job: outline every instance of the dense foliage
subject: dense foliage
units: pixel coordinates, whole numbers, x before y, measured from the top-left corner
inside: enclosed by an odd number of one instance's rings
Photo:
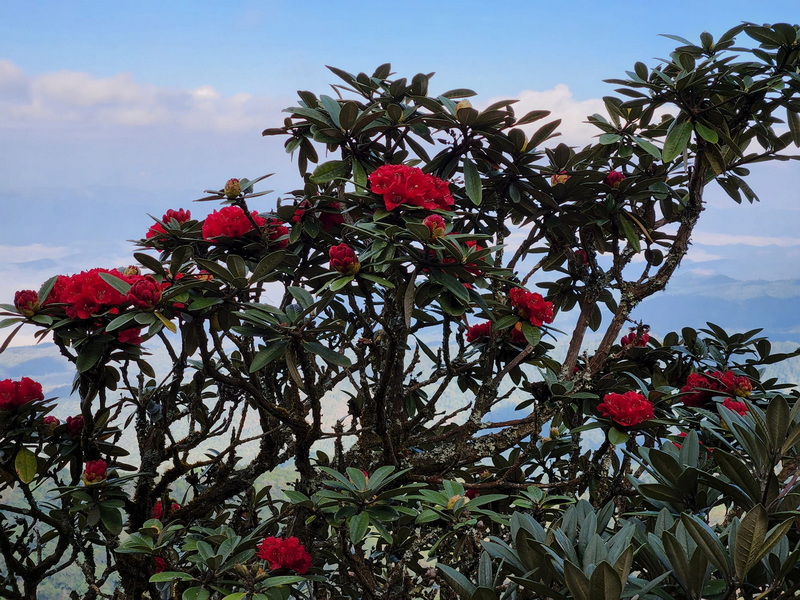
[[[757,331],[729,334],[715,325],[658,336],[629,315],[642,300],[663,289],[686,253],[703,205],[704,188],[715,181],[736,201],[757,199],[746,181],[750,163],[793,158],[786,149],[800,145],[800,36],[797,26],[743,24],[715,39],[704,32],[698,46],[687,41],[653,68],[638,62],[617,84],[620,97],[604,98],[608,114],[588,117],[598,130],[598,142],[579,149],[550,141],[560,125],[541,110],[518,116],[510,99],[476,110],[466,89],[428,95],[430,74],[398,79],[385,64],[370,75],[334,71],[336,97],[303,91],[281,127],[270,129],[296,157],[303,187],[269,204],[255,188],[263,179],[232,179],[202,200],[223,204],[201,221],[184,208],[169,210],[145,232],[134,266],[56,276],[36,291],[20,291],[1,325],[36,326],[74,365],[81,412],[63,423],[50,414],[55,403],[30,379],[0,381],[0,489],[21,501],[0,503],[0,597],[34,599],[40,582],[75,564],[86,581],[84,597],[213,599],[362,598],[555,599],[559,600],[789,598],[799,589],[800,395],[787,384],[763,378],[763,366],[783,359]],[[282,493],[256,483],[288,462],[296,469],[297,483]],[[557,314],[577,313],[564,356],[554,356],[555,342],[567,335],[551,327]],[[169,355],[169,372],[155,372],[148,351],[160,345]],[[119,445],[125,430],[135,431],[136,449]],[[333,392],[349,396],[338,414],[330,399]],[[589,330],[603,334],[596,349],[586,347]],[[457,387],[456,404],[441,401]]]

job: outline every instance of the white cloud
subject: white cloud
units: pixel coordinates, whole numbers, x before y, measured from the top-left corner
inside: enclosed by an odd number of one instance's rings
[[[726,258],[723,255],[711,253],[703,249],[693,247],[688,252],[684,258],[689,262],[708,262]]]
[[[281,121],[280,111],[289,99],[243,94],[224,96],[212,86],[205,85],[189,90],[166,88],[136,81],[130,73],[119,73],[109,77],[98,77],[86,72],[64,70],[33,76],[25,73],[11,61],[0,59],[0,108],[8,118],[2,127],[29,128],[33,125],[44,126],[53,123],[135,126],[153,125],[175,127],[190,131],[210,131],[218,133],[236,133],[257,131],[269,124]]]
[[[533,110],[547,110],[552,112],[549,116],[531,124],[522,126],[523,130],[529,135],[547,123],[556,119],[563,119],[557,131],[562,134],[550,141],[547,145],[562,143],[582,146],[593,142],[595,136],[602,132],[591,124],[586,123],[587,117],[595,113],[605,114],[605,105],[601,99],[576,100],[567,84],[558,84],[553,89],[541,91],[527,90],[522,91],[516,96],[519,100],[513,107],[516,116],[520,117]],[[487,101],[486,106],[502,99],[495,98]]]
[[[777,237],[759,236],[704,232],[695,232],[692,237],[693,243],[711,246],[743,245],[760,247],[769,246],[789,247],[800,245],[800,238],[786,237]]]
[[[46,259],[56,259],[64,257],[68,249],[62,246],[57,247],[40,244],[32,244],[23,246],[14,246],[0,245],[0,256],[2,256],[4,262],[13,263],[23,263]]]

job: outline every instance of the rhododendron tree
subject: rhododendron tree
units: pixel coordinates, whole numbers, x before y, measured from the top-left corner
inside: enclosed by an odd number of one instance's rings
[[[762,367],[783,359],[757,331],[729,334],[717,326],[659,333],[631,316],[638,303],[664,288],[683,259],[704,206],[704,189],[717,184],[736,201],[756,199],[746,180],[750,163],[795,158],[800,139],[800,39],[797,26],[743,24],[715,39],[706,32],[651,68],[640,62],[616,84],[619,96],[605,97],[606,114],[588,116],[599,137],[584,148],[560,144],[546,110],[517,114],[513,99],[474,109],[467,89],[430,93],[431,75],[395,76],[387,64],[357,76],[338,69],[334,96],[303,91],[282,125],[263,132],[280,138],[296,159],[302,183],[274,200],[257,189],[265,177],[232,179],[201,197],[199,208],[168,210],[154,225],[144,221],[134,264],[59,275],[3,306],[6,326],[33,328],[75,366],[74,392],[81,410],[63,423],[50,414],[58,403],[30,379],[0,381],[0,597],[34,599],[40,581],[69,568],[87,598],[217,600],[310,598],[511,600],[533,598],[564,600],[790,598],[800,589],[798,536],[800,404],[792,386],[764,376]],[[151,357],[167,356],[168,368]]]

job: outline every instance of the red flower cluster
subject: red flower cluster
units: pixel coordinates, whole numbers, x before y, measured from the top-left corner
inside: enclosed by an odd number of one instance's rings
[[[636,332],[633,331],[628,334],[622,337],[620,341],[621,345],[625,347],[633,346],[642,347],[646,347],[649,341],[649,337],[650,337],[648,333],[644,333],[639,337]]]
[[[167,566],[166,562],[163,558],[159,557],[154,557],[155,566],[154,573],[160,573],[166,571]]]
[[[582,249],[577,249],[579,250],[575,250],[574,254],[578,264],[581,266],[585,266],[589,264],[588,255],[586,251]]]
[[[32,290],[23,290],[15,292],[14,301],[14,306],[21,314],[27,317],[33,316],[40,308],[38,293]]]
[[[427,174],[418,168],[406,166],[407,165],[384,165],[375,170],[369,177],[373,192],[383,196],[385,204],[387,210],[393,210],[402,204],[432,210],[447,210],[454,204],[454,200],[449,191],[449,186],[448,182]]]
[[[0,410],[15,411],[29,402],[36,400],[44,400],[41,384],[27,377],[23,377],[20,381],[14,381],[7,379],[0,381]]]
[[[101,459],[93,460],[87,461],[83,474],[83,482],[88,485],[105,480],[107,473],[107,462]]]
[[[227,206],[217,211],[213,211],[205,220],[202,226],[202,234],[204,240],[210,240],[222,236],[235,239],[240,238],[249,232],[254,230],[253,223],[248,218],[243,209],[237,206]],[[253,220],[259,227],[263,227],[268,221],[259,215],[255,210],[251,214]]]
[[[691,407],[706,407],[715,395],[726,395],[744,397],[749,397],[752,390],[752,384],[746,376],[738,376],[732,371],[721,372],[714,371],[703,374],[693,373],[689,375],[685,385],[680,389],[682,393],[691,392],[682,397],[683,405]]]
[[[150,310],[154,309],[160,300],[162,292],[162,285],[151,276],[143,276],[133,283],[128,293],[127,298],[128,302],[135,308]]]
[[[432,214],[423,219],[422,224],[428,228],[430,232],[430,240],[435,240],[444,237],[445,233],[446,225],[445,221],[441,215],[436,214]]]
[[[165,513],[163,504],[161,500],[158,500],[154,505],[152,511],[152,518],[160,520],[163,518]],[[177,511],[181,508],[179,504],[173,501],[170,505],[168,515],[173,513]]]
[[[275,569],[284,568],[292,570],[300,574],[305,574],[312,565],[312,560],[310,555],[296,537],[290,537],[285,539],[281,537],[266,537],[258,547],[258,557],[269,562],[270,569]]]
[[[330,268],[344,275],[349,276],[357,274],[360,269],[360,263],[354,250],[345,243],[342,243],[336,246],[332,246],[329,250],[330,264]]]
[[[539,327],[544,323],[552,323],[554,316],[552,303],[544,300],[540,294],[534,292],[530,292],[522,288],[512,288],[509,293],[511,305],[516,311],[521,318],[529,320],[532,325]]]
[[[162,216],[161,222],[168,223],[173,220],[179,223],[183,223],[191,219],[191,214],[189,210],[181,209],[176,210],[170,209]],[[161,223],[156,223],[150,227],[145,237],[148,239],[167,233]]]
[[[119,312],[119,308],[126,305],[128,301],[127,297],[107,283],[100,277],[101,273],[109,274],[131,284],[135,283],[142,276],[126,276],[116,270],[96,268],[69,276],[59,276],[45,304],[58,303],[65,304],[65,314],[72,319],[88,319],[97,314],[108,311],[115,314]]]
[[[603,183],[615,189],[619,189],[621,182],[627,177],[620,171],[615,170],[608,173],[604,179],[603,178]]]
[[[726,408],[743,416],[748,412],[749,408],[744,402],[740,401],[736,401],[728,397],[722,404]]]
[[[630,391],[623,394],[613,393],[607,394],[597,408],[601,415],[609,417],[616,423],[623,426],[629,427],[637,425],[654,417],[654,405],[639,392]]]
[[[471,343],[482,338],[489,337],[492,331],[492,321],[487,321],[468,328],[466,335],[466,342]],[[521,330],[521,324],[517,323],[515,327],[510,328],[511,339],[512,343],[519,344],[527,344],[527,340]]]

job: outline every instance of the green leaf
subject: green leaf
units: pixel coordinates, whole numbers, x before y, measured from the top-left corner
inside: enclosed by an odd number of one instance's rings
[[[117,508],[109,507],[101,504],[100,513],[101,520],[105,528],[113,535],[118,535],[122,532],[123,526],[122,516],[120,512]]]
[[[364,539],[369,526],[369,516],[366,512],[362,512],[352,518],[350,522],[350,539],[353,545],[356,546]]]
[[[670,162],[682,153],[687,146],[691,137],[692,129],[692,124],[688,121],[684,121],[680,123],[675,122],[668,132],[662,152],[662,159],[664,163]]]
[[[522,332],[526,340],[530,345],[534,347],[538,345],[541,339],[541,329],[532,325],[528,322],[522,322]]]
[[[469,600],[476,590],[476,586],[463,575],[454,569],[444,564],[437,564],[436,567],[442,574],[444,578],[462,600]]]
[[[619,219],[620,227],[627,241],[634,250],[637,253],[641,251],[640,241],[638,231],[635,225],[628,219],[626,214],[624,212]]]
[[[636,144],[657,160],[661,160],[662,158],[661,153],[655,145],[649,141],[643,138],[637,136],[633,136],[633,139]]]
[[[157,573],[150,577],[149,582],[153,583],[162,582],[168,582],[176,580],[187,581],[195,580],[189,573],[166,571],[165,572]]]
[[[625,444],[630,439],[630,435],[628,433],[620,431],[615,427],[611,427],[608,432],[608,440],[612,445],[616,446],[620,446]]]
[[[695,122],[695,130],[699,136],[708,142],[714,144],[718,143],[719,139],[717,131],[705,125],[700,122]]]
[[[23,446],[18,452],[15,458],[15,469],[20,479],[23,483],[28,484],[35,478],[37,472],[38,462],[36,455],[31,451]]]
[[[468,197],[476,206],[481,204],[482,200],[482,184],[478,170],[474,162],[465,157],[463,164],[463,168],[465,184],[465,189]]]
[[[336,279],[331,282],[329,288],[332,292],[336,292],[350,284],[354,279],[353,275],[341,277]]]
[[[330,182],[336,179],[348,177],[349,171],[349,163],[346,161],[335,160],[323,163],[317,166],[310,178],[311,182],[317,184],[322,184]]]
[[[751,568],[758,562],[757,558],[765,541],[768,523],[768,517],[763,505],[757,503],[745,516],[742,520],[737,531],[734,550],[734,562],[737,578],[742,582]]]
[[[250,284],[266,279],[269,275],[273,274],[276,267],[281,264],[286,254],[285,250],[280,250],[269,254],[261,259],[253,271],[250,280]]]
[[[795,146],[800,147],[800,117],[796,111],[794,111],[787,107],[787,123],[789,127],[791,134],[792,140]]]
[[[281,341],[274,342],[265,348],[260,350],[254,357],[249,368],[249,372],[252,373],[258,371],[276,359],[284,355],[289,342]]]
[[[731,566],[729,557],[717,534],[703,521],[695,515],[684,513],[681,516],[681,521],[695,542],[705,555],[707,559],[723,573],[727,579],[730,576]]]
[[[365,273],[359,273],[358,276],[359,277],[373,282],[384,287],[392,289],[396,286],[391,282],[385,279],[380,277],[373,274]]]
[[[303,344],[304,349],[309,352],[319,356],[329,363],[347,368],[352,366],[352,361],[345,355],[335,351],[321,343],[308,341],[304,341]]]
[[[198,586],[197,586],[186,589],[182,595],[182,600],[207,600],[210,598],[211,592],[208,590]]]
[[[622,590],[622,585],[619,574],[616,571],[608,562],[602,561],[597,565],[590,578],[590,590],[589,594],[592,600],[619,600]]]
[[[564,576],[565,582],[570,592],[576,600],[595,600],[591,595],[590,581],[578,566],[567,560],[564,563]]]

